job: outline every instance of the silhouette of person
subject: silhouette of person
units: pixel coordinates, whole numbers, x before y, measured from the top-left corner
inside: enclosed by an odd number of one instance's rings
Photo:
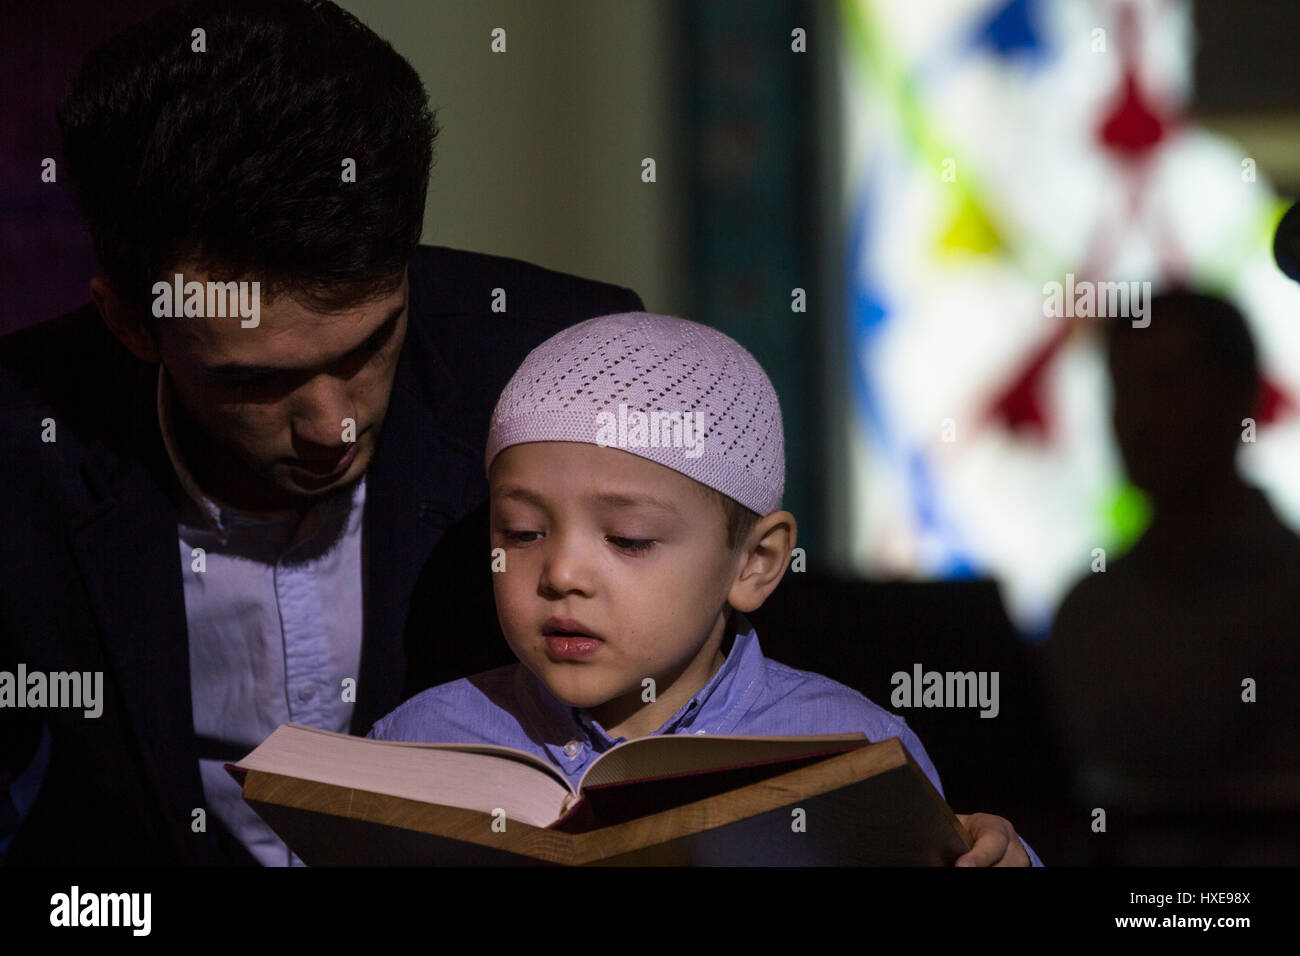
[[[1113,385],[1113,427],[1128,475],[1152,502],[1152,522],[1130,551],[1077,583],[1062,603],[1043,655],[1054,716],[1073,774],[1072,797],[1084,807],[1105,809],[1107,828],[1091,841],[1098,862],[1133,864],[1218,864],[1295,862],[1294,825],[1300,817],[1300,707],[1296,691],[1300,665],[1300,538],[1281,522],[1261,490],[1241,479],[1235,461],[1252,422],[1259,386],[1257,353],[1244,319],[1231,304],[1207,295],[1177,289],[1153,297],[1148,328],[1117,320],[1106,328],[1106,354]]]

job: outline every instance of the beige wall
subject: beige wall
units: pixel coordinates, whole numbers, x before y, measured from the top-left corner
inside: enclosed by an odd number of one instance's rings
[[[634,287],[652,311],[686,314],[684,263],[679,257],[686,192],[684,153],[675,121],[669,71],[681,61],[669,47],[668,3],[645,0],[342,0],[339,4],[352,12],[412,63],[424,81],[441,130],[436,144],[422,241],[520,258],[551,268]],[[641,160],[648,155],[656,159],[658,183],[641,183]],[[498,26],[506,29],[506,53],[491,53],[489,32]]]

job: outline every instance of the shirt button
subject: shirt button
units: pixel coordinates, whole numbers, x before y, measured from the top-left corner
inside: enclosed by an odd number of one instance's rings
[[[697,730],[696,729],[695,734],[699,735],[704,733],[705,735],[706,731],[702,729],[701,730]]]
[[[582,745],[578,740],[575,739],[568,742],[563,749],[565,754],[571,758],[577,755],[581,749]]]
[[[297,695],[300,701],[305,702],[310,701],[315,695],[315,688],[310,686],[302,686],[299,690]]]

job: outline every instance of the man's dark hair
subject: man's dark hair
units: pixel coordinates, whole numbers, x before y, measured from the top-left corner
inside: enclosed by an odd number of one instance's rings
[[[104,42],[87,56],[57,109],[66,170],[77,189],[78,205],[110,283],[128,305],[151,317],[152,285],[185,262],[214,279],[257,279],[267,301],[284,294],[320,312],[347,309],[393,291],[419,242],[436,129],[418,73],[393,48],[350,14],[323,0],[198,0],[166,9]],[[356,182],[342,181],[345,157],[356,161]],[[192,51],[192,31],[205,32],[206,53]]]

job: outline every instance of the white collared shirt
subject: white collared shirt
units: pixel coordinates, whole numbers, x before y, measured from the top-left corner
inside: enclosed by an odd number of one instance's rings
[[[184,583],[194,727],[201,740],[229,744],[242,755],[257,746],[282,723],[295,722],[338,732],[349,731],[360,661],[363,622],[362,533],[366,477],[323,498],[301,518],[293,511],[252,515],[219,503],[202,492],[181,460],[172,433],[172,387],[160,365],[158,384],[158,419],[169,457],[187,496],[178,524],[178,543]],[[207,814],[217,816],[264,865],[303,865],[242,798],[240,787],[223,768],[223,759],[199,759]]]

